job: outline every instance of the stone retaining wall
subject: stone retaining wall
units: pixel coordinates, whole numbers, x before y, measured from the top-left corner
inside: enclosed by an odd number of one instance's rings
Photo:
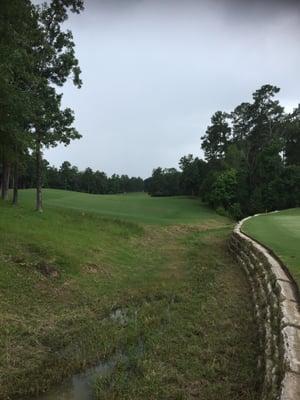
[[[229,242],[229,248],[245,271],[252,291],[259,336],[260,355],[258,363],[258,369],[262,379],[262,391],[261,400],[300,400],[300,323],[299,300],[297,288],[286,267],[272,255],[270,251],[262,245],[241,232],[241,226],[246,219],[237,224]]]

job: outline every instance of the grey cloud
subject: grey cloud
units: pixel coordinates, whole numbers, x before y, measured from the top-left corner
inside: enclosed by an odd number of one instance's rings
[[[46,153],[48,160],[57,165],[66,159],[82,168],[89,166],[106,171],[110,174],[114,172],[147,177],[155,166],[176,166],[180,156],[190,152],[200,156],[200,137],[205,130],[212,113],[219,109],[231,111],[240,102],[250,99],[251,93],[264,83],[272,83],[282,88],[280,95],[283,104],[291,108],[299,102],[300,84],[298,77],[300,62],[299,42],[300,32],[298,2],[280,2],[272,1],[258,2],[175,0],[103,0],[99,1],[87,0],[85,12],[78,16],[71,16],[67,24],[73,31],[82,70],[83,88],[78,90],[69,85],[64,89],[64,103],[75,110],[77,127],[84,136],[80,141],[72,143],[68,148],[59,147]]]

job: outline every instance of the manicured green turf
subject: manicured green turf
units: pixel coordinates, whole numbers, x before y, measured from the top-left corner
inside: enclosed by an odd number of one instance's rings
[[[265,215],[261,215],[248,220],[243,224],[243,231],[272,249],[283,261],[288,266],[290,271],[300,286],[300,208],[295,208]]]
[[[105,216],[129,220],[141,223],[158,224],[196,223],[210,219],[215,220],[216,216],[215,212],[202,204],[198,199],[192,199],[185,197],[151,197],[144,193],[140,193],[113,195],[92,195],[84,193],[49,189],[44,190],[44,202],[46,207],[58,206],[67,208],[98,213]],[[30,207],[34,207],[34,190],[25,190],[20,192],[20,199]],[[219,220],[226,220],[220,216]]]
[[[253,400],[258,398],[259,379],[256,375],[257,341],[249,290],[243,273],[226,252],[226,241],[232,229],[232,222],[212,212],[197,201],[185,198],[151,199],[142,194],[115,196],[97,196],[48,190],[45,194],[45,212],[40,214],[33,211],[33,191],[23,191],[20,196],[21,205],[15,208],[6,203],[0,203],[0,399],[7,400],[43,391],[71,374],[121,351],[127,353],[128,359],[119,361],[107,380],[97,379],[94,389],[97,399],[185,399],[202,398],[206,400]],[[110,317],[111,312],[117,309],[123,310],[129,318],[125,325]],[[142,342],[143,352],[137,357],[134,349]],[[119,219],[126,214],[127,221]]]

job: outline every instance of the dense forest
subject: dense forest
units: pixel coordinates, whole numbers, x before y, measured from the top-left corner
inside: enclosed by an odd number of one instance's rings
[[[122,175],[114,174],[110,177],[104,172],[98,170],[94,171],[90,168],[86,168],[84,171],[80,171],[77,166],[73,166],[67,161],[63,162],[59,168],[49,165],[48,161],[44,158],[43,163],[43,173],[42,175],[43,187],[48,188],[60,189],[97,194],[112,194],[134,192],[142,192],[144,189],[144,182],[142,178],[138,177],[130,177],[127,175]],[[35,186],[36,178],[35,158],[32,156],[27,156],[22,171],[19,176],[18,188],[31,188]]]
[[[202,147],[205,157],[205,161],[190,155],[181,158],[179,164],[181,171],[174,169],[164,169],[158,168],[154,170],[151,178],[146,181],[147,190],[153,195],[176,195],[180,194],[197,195],[220,212],[227,213],[236,218],[255,213],[300,206],[300,105],[290,113],[285,113],[284,109],[276,98],[279,88],[271,85],[265,85],[253,93],[252,102],[244,102],[236,107],[231,113],[218,111],[211,117],[211,124],[202,137]]]

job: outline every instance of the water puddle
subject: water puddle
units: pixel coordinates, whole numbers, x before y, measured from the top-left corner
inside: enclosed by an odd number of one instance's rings
[[[66,380],[61,384],[51,389],[46,393],[33,398],[32,400],[94,400],[94,386],[96,379],[103,377],[109,376],[119,362],[128,362],[129,354],[134,354],[139,358],[144,354],[144,342],[140,337],[134,347],[130,349],[116,353],[108,360],[100,362],[94,367],[90,368],[83,372],[74,375]],[[132,319],[136,325],[137,317],[137,311],[135,311],[133,316],[129,316],[129,310],[125,308],[117,308],[109,314],[109,318],[115,323],[125,327]]]
[[[136,327],[137,322],[138,312],[139,311],[135,310],[134,313],[130,313],[129,309],[125,308],[117,308],[111,312],[109,316],[110,319],[117,324],[121,326],[125,326],[129,324],[128,323],[132,321]]]
[[[127,309],[118,308],[116,309],[110,313],[110,319],[115,322],[123,326],[127,325],[129,318]]]
[[[104,362],[101,362],[96,366],[85,371],[85,372],[74,375],[69,379],[65,380],[62,384],[46,393],[35,398],[35,400],[93,400],[93,384],[96,378],[101,376],[105,376],[111,373],[116,365],[125,355],[120,354],[116,355],[109,360]]]
[[[118,362],[128,362],[129,353],[123,352],[119,352],[112,356],[109,360],[98,363],[95,367],[90,368],[81,373],[74,375],[46,393],[31,400],[94,400],[94,394],[93,387],[96,379],[103,377],[108,376],[112,373]],[[138,358],[142,357],[144,353],[144,343],[140,337],[137,344],[132,351]]]

